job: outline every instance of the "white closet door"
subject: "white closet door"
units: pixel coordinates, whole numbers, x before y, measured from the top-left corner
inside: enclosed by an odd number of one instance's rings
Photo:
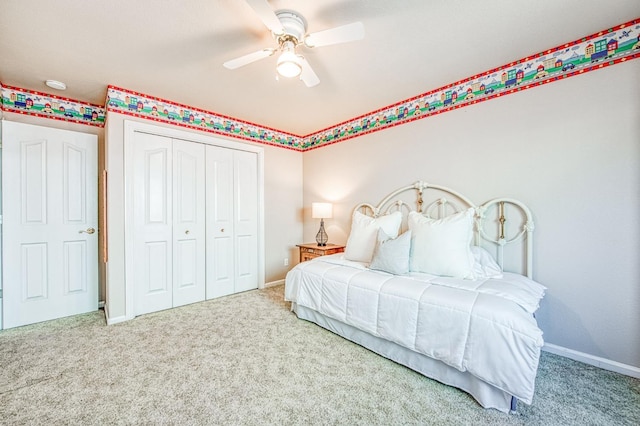
[[[2,165],[4,218],[3,229],[4,328],[8,328],[81,313],[98,310],[97,157],[97,139],[94,135],[3,121],[3,146]]]
[[[258,239],[258,193],[257,156],[254,152],[234,151],[234,162],[235,220],[234,226],[235,230],[235,252],[236,274],[235,291],[239,292],[258,288],[258,249],[257,245]]]
[[[208,299],[257,288],[258,284],[258,193],[257,154],[248,152],[212,146],[206,146],[207,200],[207,290],[206,294]]]
[[[234,196],[233,183],[234,173],[233,150],[212,146],[206,146],[206,182],[207,239],[206,243],[207,271],[206,297],[209,299],[234,293],[235,289],[234,234]]]
[[[202,144],[173,139],[173,251],[173,307],[205,300],[205,148]]]
[[[133,236],[134,251],[129,255],[133,256],[135,292],[134,303],[134,310],[137,315],[173,307],[173,257],[172,158],[173,154],[172,139],[165,137],[136,132],[133,142],[133,225],[130,231]]]

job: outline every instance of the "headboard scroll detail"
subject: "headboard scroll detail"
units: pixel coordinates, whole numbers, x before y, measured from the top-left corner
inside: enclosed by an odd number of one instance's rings
[[[396,211],[401,211],[406,222],[406,218],[411,211],[417,211],[430,218],[439,219],[469,208],[473,208],[475,212],[474,245],[492,244],[496,246],[497,261],[502,268],[504,264],[504,246],[523,240],[525,274],[531,279],[533,274],[533,237],[534,225],[532,213],[528,207],[520,201],[512,198],[495,198],[479,205],[474,204],[470,199],[458,192],[444,186],[432,184],[422,181],[418,181],[411,185],[400,188],[392,192],[376,205],[362,203],[356,206],[355,210],[373,217],[377,217]],[[511,212],[521,218],[522,226],[514,228]],[[491,236],[487,229],[492,220],[496,226],[495,236]],[[412,193],[415,198],[408,201]]]

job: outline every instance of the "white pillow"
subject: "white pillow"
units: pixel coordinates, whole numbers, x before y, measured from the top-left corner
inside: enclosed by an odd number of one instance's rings
[[[352,224],[350,233],[345,250],[345,259],[349,260],[369,263],[371,261],[375,247],[378,231],[379,229],[383,229],[386,234],[392,238],[397,237],[400,227],[402,219],[402,215],[399,211],[376,218],[369,217],[355,210],[352,219]]]
[[[487,250],[478,246],[470,246],[474,257],[474,271],[475,279],[502,278],[503,276],[502,269]]]
[[[378,270],[390,273],[396,275],[403,275],[409,273],[409,260],[411,245],[411,231],[407,231],[394,239],[390,238],[381,228],[378,234],[378,239],[369,268],[374,270]]]
[[[408,219],[408,225],[412,233],[412,246],[410,258],[410,271],[421,272],[442,276],[448,276],[466,279],[475,279],[474,270],[474,257],[471,251],[470,245],[473,235],[473,226],[474,208],[469,209],[437,220],[428,218],[417,212],[410,212]]]

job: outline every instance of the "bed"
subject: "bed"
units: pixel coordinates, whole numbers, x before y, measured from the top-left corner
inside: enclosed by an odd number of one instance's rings
[[[533,222],[530,210],[520,201],[509,198],[497,198],[476,206],[468,197],[448,188],[420,181],[394,191],[376,205],[362,203],[354,209],[345,253],[320,257],[297,265],[288,272],[285,282],[285,297],[298,317],[316,324],[424,375],[467,392],[483,407],[508,412],[517,410],[517,401],[532,404],[540,352],[544,342],[534,315],[547,288],[533,280]]]

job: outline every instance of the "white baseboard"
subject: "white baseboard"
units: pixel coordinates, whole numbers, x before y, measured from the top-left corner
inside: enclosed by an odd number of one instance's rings
[[[640,368],[599,357],[559,346],[553,344],[545,343],[542,349],[547,352],[585,363],[591,365],[607,370],[633,377],[640,378]]]
[[[264,288],[272,287],[275,286],[280,285],[285,283],[285,280],[283,279],[279,280],[273,281],[272,282],[268,282],[264,284]]]
[[[107,323],[107,325],[112,325],[123,322],[128,320],[126,316],[122,316],[113,318],[109,317],[108,306],[106,303],[104,306],[105,316]]]

